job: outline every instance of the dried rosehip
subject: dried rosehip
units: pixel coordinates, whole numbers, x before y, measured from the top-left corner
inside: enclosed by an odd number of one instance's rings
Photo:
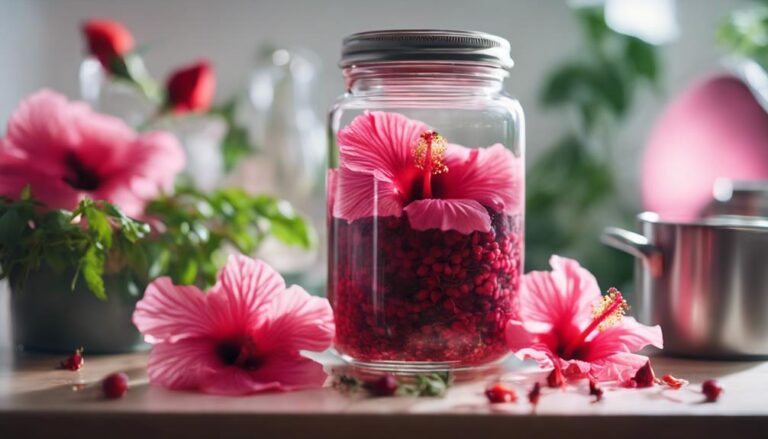
[[[645,365],[638,369],[633,379],[633,380],[638,388],[644,388],[653,386],[655,382],[655,375],[649,359]]]
[[[676,390],[681,388],[686,382],[683,380],[678,379],[671,375],[667,374],[663,376],[662,377],[660,381],[664,384],[665,384],[671,388]]]
[[[565,380],[561,370],[559,367],[555,367],[550,373],[547,378],[547,383],[550,388],[559,388],[564,386]]]
[[[73,371],[77,371],[83,366],[84,362],[83,351],[83,347],[76,349],[74,353],[66,359],[60,362],[59,368]]]
[[[703,382],[702,385],[702,392],[705,396],[707,402],[716,402],[723,391],[723,389],[715,379],[711,379]]]
[[[536,382],[531,390],[528,394],[528,399],[531,404],[535,406],[539,403],[539,401],[541,394],[541,387],[539,382]]]
[[[485,390],[485,396],[488,398],[489,402],[494,404],[498,403],[502,403],[517,402],[517,394],[515,390],[511,388],[507,387],[500,383],[498,383]]]
[[[122,397],[127,393],[128,387],[128,376],[122,372],[118,372],[108,375],[102,382],[102,389],[105,397],[109,399],[117,399]]]
[[[395,377],[391,374],[386,374],[379,377],[379,378],[365,383],[365,387],[373,396],[391,396],[395,394],[398,389],[399,385]]]
[[[604,392],[596,380],[590,379],[589,382],[589,394],[596,397],[595,403],[596,402],[601,401],[603,396]]]

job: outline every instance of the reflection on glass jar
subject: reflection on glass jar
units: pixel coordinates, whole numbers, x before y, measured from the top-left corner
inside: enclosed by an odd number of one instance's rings
[[[332,139],[328,176],[329,275],[328,292],[336,317],[336,349],[351,363],[376,369],[413,370],[439,370],[481,367],[506,356],[505,328],[509,319],[515,316],[523,251],[524,167],[523,113],[518,103],[503,92],[502,83],[512,63],[507,40],[481,33],[448,31],[387,31],[353,35],[345,40],[342,60],[348,91],[330,111]]]

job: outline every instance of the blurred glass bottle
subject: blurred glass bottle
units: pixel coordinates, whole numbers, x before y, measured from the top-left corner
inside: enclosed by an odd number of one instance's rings
[[[260,51],[248,83],[248,97],[239,108],[238,117],[248,128],[250,144],[255,146],[254,153],[239,162],[228,181],[252,193],[266,192],[287,200],[303,215],[310,218],[315,230],[322,230],[325,222],[324,191],[324,172],[326,152],[326,141],[324,125],[316,104],[316,94],[320,64],[315,55],[305,50],[271,47]],[[258,255],[272,264],[285,275],[317,292],[323,289],[325,274],[325,238],[321,237],[310,251],[286,246],[272,239],[265,242]]]
[[[80,90],[82,98],[95,110],[118,117],[134,128],[138,128],[148,122],[155,112],[160,100],[160,95],[158,87],[151,79],[140,56],[135,54],[125,55],[125,62],[127,70],[136,82],[114,76],[105,70],[102,65],[95,57],[89,56],[81,63],[79,71]]]

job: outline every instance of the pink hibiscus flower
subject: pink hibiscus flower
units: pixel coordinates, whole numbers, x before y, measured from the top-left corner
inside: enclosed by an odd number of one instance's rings
[[[6,136],[0,140],[0,195],[15,199],[28,184],[33,197],[53,209],[73,209],[83,197],[109,201],[118,205],[130,216],[140,216],[147,201],[164,191],[172,190],[175,176],[184,166],[184,153],[176,138],[169,133],[157,132],[138,134],[117,118],[93,112],[85,103],[70,102],[63,96],[48,90],[42,90],[25,99],[10,118]]]
[[[553,256],[550,261],[553,272],[532,272],[523,276],[521,281],[519,320],[510,321],[507,330],[507,340],[510,347],[520,358],[536,360],[543,367],[558,367],[569,377],[588,377],[601,381],[617,380],[623,382],[632,377],[636,371],[648,361],[647,357],[633,353],[648,345],[663,348],[662,332],[659,326],[650,327],[637,323],[634,318],[624,316],[627,306],[619,291],[611,289],[608,295],[602,297],[595,277],[574,260]]]
[[[132,320],[148,342],[154,344],[148,366],[150,383],[171,389],[199,390],[207,393],[237,395],[274,390],[282,391],[322,386],[326,378],[322,365],[302,356],[300,350],[322,351],[330,346],[334,330],[331,308],[326,299],[311,296],[297,285],[286,288],[283,278],[265,263],[239,255],[230,257],[219,275],[218,281],[206,294],[193,286],[175,286],[167,276],[153,281],[136,307]]]
[[[499,143],[487,148],[472,149],[449,143],[440,135],[421,122],[409,119],[397,113],[377,112],[364,112],[338,133],[339,155],[339,169],[329,177],[337,192],[331,195],[333,215],[351,222],[360,218],[375,216],[399,216],[405,212],[413,229],[420,230],[435,228],[469,233],[475,231],[490,232],[491,220],[487,208],[499,212],[518,213],[521,205],[521,161]]]

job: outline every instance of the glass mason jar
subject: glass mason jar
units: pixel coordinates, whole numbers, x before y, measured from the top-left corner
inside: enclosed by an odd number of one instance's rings
[[[334,309],[336,326],[335,348],[347,362],[365,368],[400,371],[461,370],[487,366],[501,360],[506,354],[505,325],[516,313],[523,254],[524,178],[524,119],[520,104],[503,91],[503,81],[512,65],[507,40],[483,33],[460,31],[370,31],[345,38],[341,62],[348,90],[330,110],[330,153],[327,179],[329,251],[328,297]]]

